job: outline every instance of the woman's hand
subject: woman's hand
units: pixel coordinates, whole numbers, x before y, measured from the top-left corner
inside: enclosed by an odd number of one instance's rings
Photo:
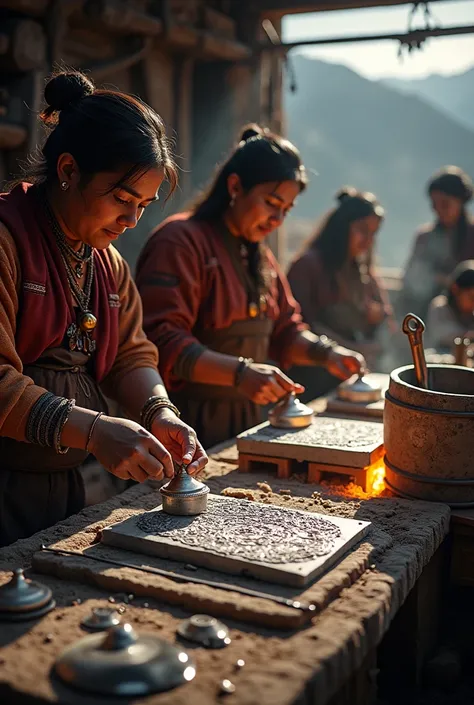
[[[174,473],[173,461],[169,452],[159,440],[137,423],[126,419],[110,417],[103,415],[97,421],[93,429],[88,448],[106,470],[124,480],[132,479],[141,483],[150,477],[159,480],[164,476],[173,477]]]
[[[386,316],[385,306],[381,303],[373,300],[368,303],[367,310],[367,321],[369,325],[376,326],[382,323]]]
[[[364,357],[359,353],[340,346],[336,346],[330,350],[326,364],[327,371],[334,376],[342,380],[348,379],[355,374],[360,374],[365,371],[366,365]]]
[[[304,392],[304,387],[294,382],[276,367],[271,365],[266,364],[252,363],[245,370],[238,388],[243,394],[256,404],[263,405],[271,403],[276,403],[290,392],[294,392],[297,394]]]
[[[194,430],[178,418],[174,412],[166,408],[162,408],[155,417],[152,424],[152,430],[153,434],[170,452],[174,462],[179,465],[186,464],[188,474],[193,475],[198,473],[208,464],[208,457],[198,439]]]

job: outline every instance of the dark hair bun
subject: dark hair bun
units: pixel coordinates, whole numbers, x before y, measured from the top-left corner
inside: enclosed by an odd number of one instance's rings
[[[354,187],[349,186],[345,186],[340,189],[336,194],[335,198],[340,204],[348,198],[356,196],[358,192]]]
[[[45,87],[44,96],[48,107],[44,112],[42,117],[47,121],[53,113],[58,112],[68,107],[94,92],[94,85],[84,74],[75,71],[58,73],[49,80]]]
[[[254,137],[258,136],[263,135],[265,131],[256,123],[251,123],[244,127],[240,137],[239,142],[245,142]]]

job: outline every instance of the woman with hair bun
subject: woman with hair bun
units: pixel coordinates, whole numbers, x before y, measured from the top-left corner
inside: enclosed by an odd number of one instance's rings
[[[291,266],[287,276],[294,295],[301,307],[303,318],[314,332],[336,338],[343,344],[361,352],[365,356],[369,366],[373,367],[381,348],[375,338],[380,325],[391,316],[391,311],[384,291],[375,277],[373,270],[373,250],[376,235],[383,221],[384,211],[373,194],[346,187],[336,195],[337,204],[327,215],[318,231],[309,240]],[[316,376],[309,370],[302,372],[314,394],[324,393],[340,381],[328,375]],[[296,377],[301,378],[300,371],[295,371]]]
[[[467,204],[472,199],[474,188],[472,180],[466,173],[456,166],[450,166],[440,169],[428,182],[427,193],[436,218],[435,222],[424,226],[416,232],[414,246],[406,267],[399,307],[401,316],[411,311],[422,317],[426,317],[431,300],[440,294],[449,286],[451,273],[460,262],[474,259],[474,222],[467,211]]]
[[[46,108],[40,116],[49,133],[38,156],[30,160],[23,176],[0,199],[0,546],[28,536],[77,512],[84,506],[84,487],[79,467],[91,452],[105,469],[122,479],[142,480],[174,475],[173,462],[186,463],[190,473],[200,470],[208,460],[193,431],[179,419],[179,412],[170,401],[157,369],[157,350],[142,331],[142,306],[128,267],[112,243],[129,228],[133,228],[148,205],[157,199],[162,182],[167,180],[172,188],[176,185],[177,171],[160,117],[139,99],[116,91],[96,90],[88,77],[74,71],[57,73],[45,86]],[[104,393],[119,404],[135,421],[108,416]]]
[[[240,141],[219,169],[213,183],[190,211],[168,218],[152,235],[139,258],[136,277],[144,308],[144,328],[149,337],[160,349],[160,370],[175,403],[180,405],[185,420],[196,428],[206,448],[230,438],[261,421],[260,407],[277,401],[290,392],[302,393],[303,389],[267,360],[273,360],[284,368],[295,363],[324,366],[342,380],[359,371],[364,362],[362,357],[308,331],[303,322],[287,281],[265,241],[271,232],[279,227],[307,182],[307,176],[298,151],[289,141],[253,125],[244,129]]]

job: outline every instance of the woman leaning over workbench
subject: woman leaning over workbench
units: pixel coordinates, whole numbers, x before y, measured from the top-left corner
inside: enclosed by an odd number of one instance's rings
[[[173,474],[173,461],[188,464],[192,473],[202,468],[208,460],[192,429],[180,420],[157,371],[157,350],[143,332],[141,303],[127,265],[112,244],[126,229],[134,227],[148,204],[156,200],[163,180],[176,184],[176,168],[170,153],[162,121],[152,109],[134,97],[116,91],[96,90],[83,74],[66,71],[52,78],[45,88],[46,108],[40,117],[50,132],[38,157],[29,163],[24,179],[0,197],[0,546],[24,538],[80,510],[84,504],[84,489],[79,467],[90,451],[106,469],[121,478],[138,480]],[[103,391],[139,422],[107,415]]]
[[[313,334],[304,325],[286,279],[265,241],[271,232],[279,227],[307,182],[306,172],[296,148],[289,141],[252,125],[244,131],[240,141],[219,170],[212,185],[190,212],[171,217],[157,229],[144,248],[137,266],[137,284],[143,301],[145,333],[160,349],[160,371],[175,403],[179,404],[185,420],[196,428],[206,448],[233,436],[260,421],[260,406],[275,402],[290,392],[302,392],[303,388],[291,380],[277,367],[266,363],[271,359],[284,367],[293,363],[322,365],[343,380],[359,370],[364,361],[361,356]]]

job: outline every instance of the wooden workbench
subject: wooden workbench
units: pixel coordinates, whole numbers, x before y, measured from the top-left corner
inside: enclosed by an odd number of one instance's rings
[[[325,489],[292,480],[279,481],[268,475],[238,473],[236,447],[233,443],[212,453],[205,479],[215,494],[228,487],[241,488],[243,493],[256,491],[256,482],[266,480],[273,489],[267,500],[278,505],[370,520],[373,527],[366,540],[313,586],[318,613],[313,622],[289,631],[232,619],[225,620],[231,628],[232,644],[221,651],[193,650],[199,672],[193,682],[176,690],[133,701],[153,705],[210,705],[221,702],[217,684],[223,677],[235,681],[237,691],[225,701],[230,705],[312,705],[368,705],[374,700],[376,651],[408,595],[410,640],[403,645],[407,652],[418,642],[421,630],[436,623],[437,604],[430,604],[427,616],[426,587],[435,585],[440,571],[439,549],[449,529],[449,509],[443,505],[404,501],[393,498],[353,499],[330,495]],[[100,582],[73,559],[63,559],[36,578],[52,587],[58,607],[38,622],[1,626],[0,695],[1,703],[59,703],[97,705],[102,701],[72,693],[50,679],[50,669],[61,650],[84,634],[78,625],[93,605],[106,604],[110,594],[119,602],[127,578],[139,580],[136,576],[119,575],[104,564]],[[28,566],[42,543],[51,544],[66,541],[80,549],[93,541],[99,527],[156,505],[157,489],[145,483],[71,518],[47,530],[0,551],[0,582],[7,581],[11,568]],[[177,623],[192,612],[207,611],[230,597],[243,611],[250,598],[204,586],[172,584],[168,591],[158,584],[160,598],[151,598],[144,588],[126,608],[125,616],[139,631],[154,630],[174,642]],[[233,663],[242,657],[247,663],[240,673],[233,673]],[[186,610],[186,601],[175,599],[183,590],[192,597]],[[271,616],[272,604],[262,599],[261,610]],[[291,495],[279,495],[279,489],[291,490]]]

